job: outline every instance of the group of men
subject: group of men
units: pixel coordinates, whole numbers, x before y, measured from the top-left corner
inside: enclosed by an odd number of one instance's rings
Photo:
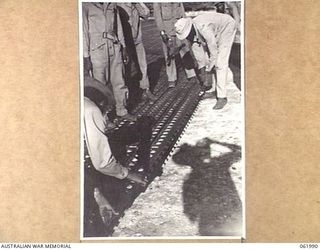
[[[142,28],[141,19],[147,18],[150,14],[149,8],[143,3],[87,2],[82,4],[83,30],[83,59],[85,95],[84,102],[84,125],[86,145],[94,168],[100,173],[122,179],[127,178],[143,185],[147,184],[143,177],[125,168],[115,158],[111,150],[106,132],[111,124],[106,113],[110,105],[114,105],[117,117],[124,120],[137,121],[137,117],[129,113],[126,106],[126,101],[128,97],[128,88],[125,81],[134,75],[138,77],[143,99],[153,102],[157,99],[150,89],[150,84],[148,80],[146,54],[142,40]],[[235,5],[228,6],[233,15],[221,13],[221,7],[217,6],[215,12],[209,12],[201,14],[193,18],[187,17],[182,3],[153,3],[154,16],[159,32],[159,37],[162,41],[166,65],[166,70],[169,88],[174,88],[177,82],[177,66],[174,57],[179,54],[182,60],[182,65],[190,65],[185,67],[185,72],[188,79],[196,78],[207,92],[211,93],[217,100],[213,109],[222,109],[227,103],[226,85],[230,71],[228,64],[231,49],[236,31],[239,27],[240,16]],[[100,208],[104,208],[114,212],[107,200],[95,189],[94,196]],[[192,63],[183,63],[187,56]],[[144,136],[144,140],[150,140],[150,135]],[[140,138],[135,138],[141,142]]]
[[[126,106],[126,101],[128,97],[128,89],[125,82],[124,67],[130,63],[132,52],[134,50],[138,60],[139,66],[142,76],[140,80],[140,88],[143,89],[143,98],[155,100],[155,96],[150,91],[149,86],[150,86],[147,75],[147,67],[145,51],[142,42],[142,38],[140,17],[147,18],[150,13],[149,9],[142,3],[137,4],[127,3],[102,3],[95,2],[91,3],[82,3],[83,29],[83,46],[84,68],[84,75],[90,75],[94,78],[110,88],[110,84],[114,97],[117,117],[131,121],[135,121],[136,117],[128,113]],[[129,24],[131,28],[129,38],[128,30],[122,29],[126,20]],[[127,16],[127,20],[120,18],[120,12]],[[134,44],[134,48],[130,45]]]

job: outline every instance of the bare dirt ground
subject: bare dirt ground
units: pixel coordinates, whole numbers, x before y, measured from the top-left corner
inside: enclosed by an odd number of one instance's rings
[[[230,66],[234,74],[236,84],[228,84],[228,103],[224,109],[216,111],[212,109],[215,103],[215,99],[207,99],[201,101],[196,112],[163,168],[163,174],[155,179],[148,187],[146,191],[139,196],[121,219],[118,226],[114,228],[113,237],[172,236],[241,236],[242,230],[242,190],[243,164],[241,154],[241,149],[243,137],[243,108],[241,102],[242,97],[239,84],[240,74],[239,61],[233,53],[230,58],[234,62]],[[154,28],[154,23],[149,22],[144,24],[145,28],[145,45],[149,63],[162,56],[159,44],[156,40],[157,36],[150,33]]]
[[[121,220],[113,235],[124,237],[151,236],[158,236],[241,235],[242,162],[240,156],[242,128],[242,116],[239,90],[229,85],[229,103],[223,111],[212,111],[214,101],[208,99],[201,102],[196,113],[179,142],[171,157],[163,167],[163,174],[152,182],[146,191],[137,198],[134,203]]]

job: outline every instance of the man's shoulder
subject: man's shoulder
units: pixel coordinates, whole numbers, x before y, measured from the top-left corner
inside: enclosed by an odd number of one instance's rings
[[[202,21],[208,20],[213,17],[217,14],[218,14],[218,13],[214,11],[212,11],[208,12],[210,11],[202,13],[201,13],[192,19],[199,21],[201,20]]]
[[[200,31],[204,29],[209,25],[210,21],[210,20],[212,17],[212,13],[202,13],[200,14],[194,18],[193,17],[193,22],[196,26],[199,31],[200,29]]]
[[[205,27],[213,23],[218,23],[224,20],[229,19],[233,19],[229,15],[220,13],[218,13],[215,11],[211,11],[209,12],[200,14],[194,18],[193,17],[193,21],[198,27],[202,27],[201,26]]]

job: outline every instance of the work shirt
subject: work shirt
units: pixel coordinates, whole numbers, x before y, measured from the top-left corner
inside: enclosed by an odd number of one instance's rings
[[[104,133],[105,127],[105,120],[100,110],[96,105],[96,104],[86,97],[84,97],[84,132],[87,146],[91,161],[95,169],[104,174],[107,175],[122,179],[126,178],[128,174],[128,169],[124,167],[119,163],[115,159],[111,151],[108,139]]]
[[[185,17],[185,12],[184,7],[182,3],[154,3],[153,8],[154,6],[154,15],[157,26],[160,31],[164,30],[169,36],[175,36],[176,34],[174,25],[179,18]]]
[[[143,43],[142,42],[142,37],[141,22],[140,17],[145,19],[146,18],[150,15],[150,11],[146,5],[142,3],[118,3],[118,6],[124,9],[127,13],[129,17],[129,22],[131,26],[132,34],[133,39],[135,44]]]
[[[109,41],[113,43],[118,43],[125,47],[124,38],[123,32],[119,15],[116,8],[117,5],[114,3],[82,3],[83,34],[83,57],[90,57],[90,51],[94,51],[104,45]]]
[[[223,36],[225,31],[229,32],[229,29],[225,29],[230,25],[234,25],[235,21],[230,15],[224,14],[212,12],[213,13],[207,13],[201,14],[195,17],[192,21],[196,29],[196,34],[194,42],[201,44],[204,48],[204,49],[209,55],[209,62],[206,68],[206,71],[211,71],[214,66],[216,65],[219,46],[220,47],[224,46],[224,43],[228,43],[230,41],[225,41]]]

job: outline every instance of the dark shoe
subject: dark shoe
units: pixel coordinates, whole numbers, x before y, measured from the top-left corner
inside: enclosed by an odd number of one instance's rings
[[[213,86],[202,85],[201,88],[202,91],[207,91],[211,89],[212,87]]]
[[[175,81],[169,81],[168,84],[169,89],[170,88],[174,88],[176,85]]]
[[[142,100],[148,100],[152,102],[156,101],[157,97],[148,89],[145,89],[144,91],[143,89]]]
[[[202,100],[207,99],[216,99],[217,98],[216,91],[212,91],[210,92],[204,92],[204,94],[202,96]]]
[[[126,115],[120,116],[118,117],[122,120],[126,120],[132,122],[130,121],[135,121],[133,122],[137,121],[137,116],[127,113]]]
[[[227,103],[227,98],[217,98],[217,102],[213,108],[214,110],[218,110],[223,108]]]

